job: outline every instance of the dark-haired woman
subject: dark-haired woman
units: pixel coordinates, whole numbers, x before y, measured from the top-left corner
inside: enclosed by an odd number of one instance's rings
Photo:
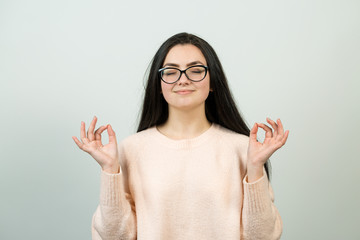
[[[238,111],[231,94],[220,62],[215,52],[207,42],[193,34],[181,33],[173,36],[163,43],[153,59],[149,74],[138,132],[126,138],[118,144],[113,130],[110,125],[101,126],[95,132],[96,116],[92,121],[86,134],[84,122],[81,126],[81,141],[73,137],[79,148],[89,153],[101,166],[101,180],[100,203],[92,219],[92,239],[182,240],[187,239],[279,239],[282,232],[282,221],[274,203],[273,191],[269,183],[269,168],[267,163],[270,156],[285,144],[289,131],[285,131],[279,118],[276,122],[267,118],[269,125],[256,122],[251,130],[247,127]],[[257,141],[258,126],[266,131],[265,139],[263,143]],[[106,129],[109,136],[109,143],[102,146],[101,135]]]

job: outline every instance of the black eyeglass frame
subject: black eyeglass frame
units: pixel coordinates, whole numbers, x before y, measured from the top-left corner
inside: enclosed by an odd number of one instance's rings
[[[185,75],[188,79],[189,80],[193,82],[199,82],[203,80],[206,76],[208,71],[208,67],[204,65],[194,65],[189,67],[184,70],[181,70],[175,67],[167,67],[159,69],[158,71],[160,78],[164,83],[171,84],[176,83],[181,77],[184,72]],[[204,67],[205,71],[205,73],[203,78],[199,80],[194,80],[190,79],[186,73],[187,70],[194,67]],[[169,83],[170,82],[166,82],[162,77],[163,74],[162,73],[163,70],[167,70],[165,69],[174,69],[180,71],[180,74],[177,80]]]

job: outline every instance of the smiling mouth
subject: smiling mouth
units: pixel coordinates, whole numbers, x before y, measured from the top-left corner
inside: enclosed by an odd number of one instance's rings
[[[182,94],[180,95],[188,94],[194,92],[191,90],[185,90],[181,91],[176,91],[177,94]]]

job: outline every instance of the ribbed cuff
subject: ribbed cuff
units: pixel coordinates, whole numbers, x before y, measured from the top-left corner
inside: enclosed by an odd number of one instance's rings
[[[100,204],[107,206],[120,206],[120,203],[123,190],[122,173],[115,174],[111,174],[101,170],[101,176],[100,197]]]
[[[271,199],[269,189],[269,184],[267,176],[265,170],[264,171],[263,176],[259,179],[254,182],[250,183],[247,182],[247,174],[243,180],[244,192],[244,208],[247,213],[257,213],[266,211],[266,209],[271,208]]]

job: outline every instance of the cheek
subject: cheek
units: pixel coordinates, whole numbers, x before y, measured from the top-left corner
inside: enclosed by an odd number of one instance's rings
[[[204,91],[209,91],[210,89],[210,80],[208,76],[203,80],[204,81],[199,82],[199,88],[200,88]]]
[[[207,84],[210,91],[211,86],[210,81],[210,75],[208,72],[205,80],[207,80]]]
[[[162,93],[166,101],[167,101],[167,98],[168,100],[170,93],[171,95],[172,85],[170,84],[168,84],[161,82],[161,87]]]
[[[202,97],[205,99],[208,97],[210,90],[210,80],[208,76],[207,78],[203,80],[206,80],[201,82],[202,84],[201,89],[202,87],[202,91],[201,91],[203,95]]]
[[[170,85],[162,82],[161,83],[161,89],[163,93],[169,91],[170,86],[168,86]]]

